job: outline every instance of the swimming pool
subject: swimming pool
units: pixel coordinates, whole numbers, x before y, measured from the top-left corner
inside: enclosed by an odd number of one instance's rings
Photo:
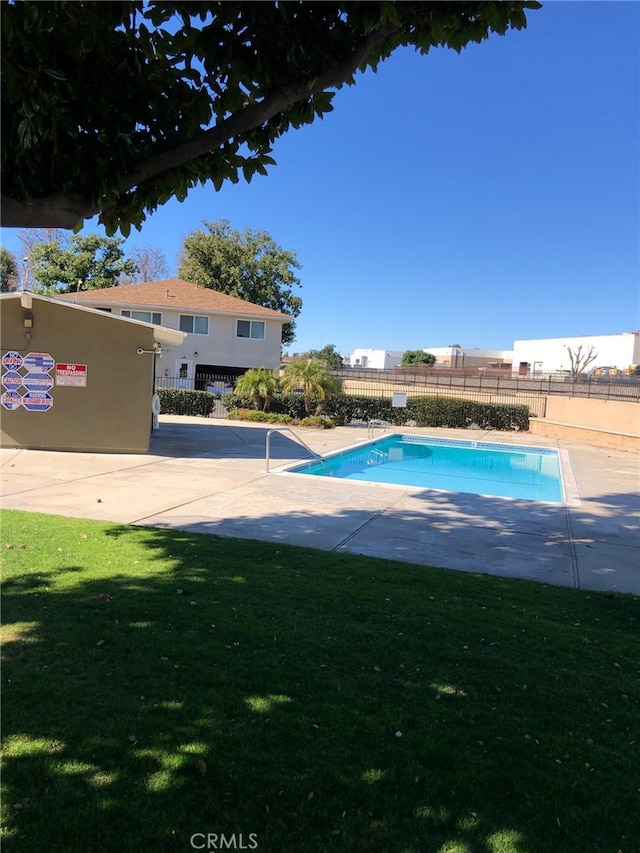
[[[557,450],[550,448],[536,448],[487,442],[434,438],[396,434],[353,448],[325,458],[323,462],[315,461],[290,468],[288,472],[354,480],[421,487],[431,489],[559,503],[564,500],[560,458]]]

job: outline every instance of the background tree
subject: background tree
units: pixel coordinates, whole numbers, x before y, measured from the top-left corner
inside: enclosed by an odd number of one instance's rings
[[[147,214],[173,197],[183,201],[191,187],[211,180],[217,190],[227,181],[250,180],[256,172],[266,174],[273,142],[292,128],[299,128],[330,111],[335,90],[354,83],[356,72],[374,68],[401,46],[413,46],[423,54],[440,45],[459,51],[470,42],[482,42],[491,34],[526,27],[525,9],[540,8],[538,0],[434,2],[245,2],[241,0],[143,3],[138,0],[103,3],[59,2],[42,3],[8,2],[0,3],[0,52],[2,88],[2,226],[79,228],[82,220],[98,214],[109,235],[119,230],[127,237],[132,224],[139,229]]]
[[[134,284],[162,280],[169,276],[169,267],[165,256],[160,248],[149,245],[139,245],[132,248],[129,254],[137,269],[135,273],[131,274],[124,273],[120,275],[119,284]]]
[[[425,352],[422,350],[408,350],[403,353],[401,362],[401,366],[420,365],[432,365],[436,363],[436,358],[433,354]]]
[[[293,270],[301,268],[295,253],[278,246],[267,232],[246,229],[243,233],[231,228],[228,221],[222,220],[215,222],[204,222],[205,230],[196,230],[185,238],[179,261],[178,276],[186,280],[289,315],[296,319],[302,309],[302,299],[293,293],[293,288],[301,284]],[[283,324],[282,340],[284,344],[292,342],[295,336],[294,323]]]
[[[19,276],[22,289],[31,290],[38,286],[33,275],[33,265],[31,259],[31,254],[35,246],[41,243],[47,243],[58,241],[61,247],[65,249],[69,249],[69,232],[59,228],[24,228],[18,231],[18,235],[21,245],[19,268]]]
[[[325,362],[330,369],[342,368],[343,364],[343,358],[337,351],[335,345],[329,344],[318,350],[310,350],[307,357]]]
[[[598,352],[593,345],[589,346],[588,350],[583,351],[583,347],[581,344],[575,349],[565,344],[570,360],[570,372],[573,378],[575,378],[586,371],[587,366],[593,362],[598,357]]]
[[[321,414],[327,394],[339,391],[340,384],[331,374],[325,362],[314,359],[297,358],[287,363],[280,383],[283,390],[292,391],[298,388],[302,388],[304,404],[307,415],[311,415],[311,403],[313,398],[318,398],[319,403],[316,409],[316,414]]]
[[[255,410],[261,410],[268,411],[270,407],[274,395],[279,386],[279,380],[274,371],[262,367],[249,370],[239,377],[235,385],[234,393],[241,396],[251,396]]]
[[[137,270],[134,261],[125,259],[121,244],[125,241],[121,238],[109,238],[94,234],[83,236],[76,234],[69,237],[68,248],[64,248],[58,240],[36,244],[32,249],[30,256],[33,277],[36,284],[36,288],[50,293],[67,293],[76,291],[99,289],[116,285],[121,274],[133,275]]]
[[[6,292],[14,290],[18,288],[18,266],[14,255],[3,246],[0,246],[0,292]]]

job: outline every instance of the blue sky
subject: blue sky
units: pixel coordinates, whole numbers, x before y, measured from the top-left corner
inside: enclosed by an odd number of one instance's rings
[[[640,327],[640,245],[639,44],[640,4],[633,2],[553,2],[528,13],[529,27],[456,52],[440,50],[423,57],[406,49],[335,96],[334,111],[313,125],[291,132],[276,143],[269,175],[214,191],[212,187],[194,189],[184,203],[170,202],[154,214],[124,245],[148,244],[162,248],[173,271],[184,237],[207,220],[228,219],[234,228],[267,230],[281,246],[298,253],[304,303],[291,353],[332,344],[345,356],[359,346],[400,350],[460,344],[465,347],[510,349],[514,339],[618,333]],[[2,239],[7,248],[20,251],[16,230],[3,228]],[[90,222],[84,232],[102,230]]]

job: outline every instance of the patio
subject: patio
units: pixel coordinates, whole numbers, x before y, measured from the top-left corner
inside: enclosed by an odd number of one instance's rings
[[[8,508],[276,542],[389,558],[459,570],[526,579],[584,589],[640,593],[638,534],[640,527],[638,455],[528,434],[412,428],[402,432],[564,448],[570,452],[579,498],[561,505],[288,474],[281,467],[307,457],[303,447],[286,434],[271,437],[271,473],[266,473],[265,442],[268,425],[164,415],[152,439],[150,451],[145,455],[99,454],[2,449],[3,507]],[[322,455],[367,440],[367,429],[360,424],[328,430],[299,430],[302,440]]]

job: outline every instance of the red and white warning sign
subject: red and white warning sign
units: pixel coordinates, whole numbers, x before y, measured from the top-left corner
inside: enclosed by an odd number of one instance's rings
[[[63,386],[86,387],[87,383],[87,364],[81,364],[63,363],[59,362],[56,365],[56,386]]]

